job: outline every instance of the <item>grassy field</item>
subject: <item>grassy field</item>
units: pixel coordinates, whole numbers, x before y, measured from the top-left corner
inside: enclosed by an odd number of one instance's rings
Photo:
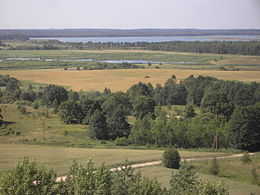
[[[252,183],[252,171],[255,167],[256,171],[256,175],[260,175],[260,152],[256,155],[251,157],[252,161],[248,163],[244,163],[238,159],[232,159],[218,160],[218,162],[220,170],[220,176],[226,178],[231,178],[231,179],[239,181],[248,183]],[[206,174],[210,174],[209,171],[211,164],[212,161],[195,161],[191,163],[191,164],[195,166],[200,173]],[[260,181],[258,178],[258,183],[260,186]]]
[[[41,58],[41,61],[4,61],[6,60],[0,61],[0,69],[25,69],[48,68],[68,67],[85,66],[90,66],[93,62],[78,62],[44,61],[44,59],[92,59],[93,61],[102,60],[140,60],[153,61],[170,62],[168,63],[159,65],[160,68],[164,68],[199,69],[205,70],[206,69],[213,69],[217,70],[223,66],[229,69],[238,68],[241,70],[260,70],[260,56],[232,55],[208,54],[175,52],[157,51],[135,50],[0,50],[0,59],[13,58]],[[148,68],[153,68],[159,64],[152,64],[151,66],[144,65]]]
[[[55,84],[59,85],[68,86],[74,90],[97,90],[102,91],[106,87],[110,88],[113,91],[125,91],[131,86],[139,82],[150,82],[154,85],[158,83],[163,84],[172,74],[176,74],[178,81],[185,78],[192,74],[195,76],[202,75],[207,76],[211,76],[215,77],[219,79],[228,80],[253,81],[260,82],[260,71],[225,71],[203,70],[191,70],[169,69],[149,69],[107,70],[83,70],[79,71],[75,70],[51,69],[47,70],[6,70],[0,71],[0,74],[8,74],[20,80],[30,81],[38,83],[49,84]],[[151,78],[145,78],[145,76],[149,76]]]
[[[122,162],[127,159],[133,162],[142,162],[147,161],[160,160],[162,155],[163,150],[145,150],[123,149],[104,149],[82,148],[63,147],[53,146],[43,146],[20,144],[0,144],[0,172],[3,172],[9,169],[14,167],[18,160],[26,156],[30,157],[30,159],[36,159],[40,163],[45,165],[49,168],[53,168],[57,171],[59,175],[63,175],[67,173],[69,165],[73,162],[74,158],[83,163],[87,161],[90,157],[92,159],[96,166],[100,166],[104,161],[108,165],[116,165]],[[225,153],[217,152],[216,153],[210,152],[183,151],[180,151],[181,157],[183,158],[204,157],[216,155],[218,156],[225,155]]]
[[[250,194],[250,192],[255,192],[256,195],[260,195],[260,186],[247,183],[239,181],[232,180],[231,178],[221,177],[210,175],[198,173],[199,179],[200,179],[204,181],[214,182],[221,181],[223,180],[229,187],[229,191],[231,195],[241,195]],[[173,170],[175,172],[176,170],[169,169],[161,166],[155,166],[153,167],[147,167],[139,169],[143,174],[144,175],[153,178],[157,178],[160,183],[164,186],[168,187],[169,189],[169,181]]]
[[[41,113],[46,113],[48,109],[43,109],[35,110],[30,107],[26,107],[28,114],[21,114],[17,109],[17,105],[0,105],[5,122],[8,122],[7,129],[11,128],[15,132],[19,132],[19,134],[4,135],[0,136],[0,173],[10,168],[14,167],[17,161],[25,156],[29,156],[30,158],[34,158],[41,163],[45,164],[49,167],[56,168],[59,174],[65,174],[68,166],[75,158],[85,162],[91,156],[98,167],[103,161],[108,165],[118,164],[127,158],[128,160],[137,162],[144,161],[161,160],[162,150],[156,150],[126,149],[120,148],[113,143],[115,142],[93,140],[89,138],[87,125],[67,125],[63,123],[57,115],[48,110],[48,117],[43,117]],[[221,152],[207,152],[187,151],[184,150],[180,151],[182,158],[200,157],[209,156],[219,156],[226,155],[229,153]],[[61,146],[71,146],[69,147],[59,147]]]

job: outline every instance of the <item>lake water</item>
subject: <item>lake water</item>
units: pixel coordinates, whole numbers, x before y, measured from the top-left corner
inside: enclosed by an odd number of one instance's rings
[[[163,37],[165,36],[141,37],[54,37],[34,38],[29,38],[32,40],[58,40],[62,42],[90,42],[88,41],[95,42],[104,42],[102,43],[111,42],[132,42],[130,43],[137,42],[156,42],[177,41],[245,41],[256,40],[260,40],[260,35],[256,36],[252,35],[241,35],[237,36],[233,35],[231,36],[224,35],[220,36],[169,36]]]

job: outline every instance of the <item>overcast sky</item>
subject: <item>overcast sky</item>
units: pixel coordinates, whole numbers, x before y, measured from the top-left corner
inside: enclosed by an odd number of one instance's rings
[[[0,0],[0,28],[91,28],[203,28],[201,29],[210,28],[256,28],[260,29],[260,0]]]

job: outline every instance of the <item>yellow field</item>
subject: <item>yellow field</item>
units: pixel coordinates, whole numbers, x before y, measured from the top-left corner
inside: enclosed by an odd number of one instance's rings
[[[144,69],[110,70],[93,70],[89,71],[85,70],[78,71],[74,70],[52,69],[46,70],[8,70],[0,71],[0,74],[8,74],[20,80],[32,81],[37,83],[54,84],[68,86],[74,90],[102,90],[106,87],[110,88],[113,91],[125,91],[132,85],[138,82],[150,82],[154,85],[158,83],[162,84],[173,74],[175,74],[179,80],[183,79],[187,77],[192,74],[195,76],[202,75],[206,76],[211,76],[215,77],[219,79],[230,80],[251,81],[255,81],[260,82],[260,71],[226,71],[204,70],[192,70],[170,69]],[[150,78],[145,78],[145,76],[150,76]]]

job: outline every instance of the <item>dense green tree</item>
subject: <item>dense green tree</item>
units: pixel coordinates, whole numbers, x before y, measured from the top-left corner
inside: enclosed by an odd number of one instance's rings
[[[31,90],[27,91],[25,91],[21,92],[20,97],[19,99],[26,100],[32,102],[35,100],[36,100],[36,92],[35,92]]]
[[[258,102],[257,104],[249,106],[241,107],[237,107],[232,115],[228,125],[229,134],[229,138],[231,143],[235,148],[248,150],[251,151],[259,151],[260,149],[260,130],[259,132],[260,126],[260,105]]]
[[[150,97],[146,96],[140,96],[136,98],[133,103],[133,110],[134,110],[133,114],[136,118],[141,119],[142,119],[147,115],[151,116],[153,118],[155,117],[154,112],[155,105],[156,105],[154,100]]]
[[[12,92],[19,89],[20,87],[20,82],[18,80],[14,79],[11,79],[7,81],[6,86],[6,91],[11,91]]]
[[[81,124],[83,120],[84,117],[83,112],[81,108],[77,102],[65,101],[66,102],[62,102],[59,108],[59,113],[61,118],[64,123],[69,124]]]
[[[210,112],[216,115],[222,115],[226,117],[229,119],[233,111],[234,107],[233,103],[230,101],[226,95],[227,94],[216,92],[212,92],[214,93],[210,93],[204,96],[201,103],[201,106],[205,113],[206,112]]]
[[[54,101],[56,100],[59,105],[62,102],[67,100],[68,98],[68,93],[66,89],[60,86],[53,85],[49,85],[44,88],[44,89],[42,97],[46,105],[51,106]]]
[[[210,77],[199,76],[196,78],[192,75],[191,74],[188,78],[184,79],[181,83],[185,88],[188,92],[187,101],[192,104],[195,105],[200,106],[201,101],[204,95],[204,91],[206,87],[215,82],[217,79]]]
[[[112,111],[110,114],[106,114],[106,120],[108,128],[108,138],[113,140],[117,138],[118,137],[126,137],[129,135],[130,131],[130,126],[126,120],[126,115],[125,117],[124,109],[122,105],[120,105]]]
[[[131,100],[133,100],[139,96],[147,96],[152,97],[153,95],[153,90],[154,90],[151,84],[147,84],[140,82],[139,83],[132,86],[128,89],[127,93]]]
[[[79,96],[78,92],[74,91],[70,91],[68,94],[68,100],[74,102],[78,101],[79,100]]]
[[[108,138],[111,139],[116,139],[117,137],[121,137],[128,136],[130,132],[130,127],[126,120],[126,116],[130,113],[131,108],[131,104],[128,97],[124,93],[120,92],[112,94],[103,102],[103,103],[101,107],[105,115],[108,128]]]
[[[156,84],[156,86],[154,90],[154,94],[153,99],[155,100],[156,104],[160,106],[161,105],[165,105],[165,102],[163,92],[163,86],[162,88],[161,84]]]
[[[154,144],[152,129],[152,126],[153,122],[149,116],[145,116],[141,121],[140,119],[135,122],[131,130],[131,133],[129,137],[130,141],[136,144],[143,145],[150,144]]]
[[[196,114],[193,106],[191,105],[187,105],[186,107],[185,105],[184,116],[186,118],[190,118],[195,116]]]
[[[113,111],[119,107],[123,110],[122,111],[123,116],[129,115],[132,108],[132,107],[131,103],[128,97],[125,93],[121,92],[111,94],[108,98],[106,98],[101,107],[102,107],[102,110],[107,114],[105,115],[110,115]]]
[[[31,162],[30,162],[28,158],[24,158],[22,161],[18,162],[18,163],[15,169],[7,172],[2,175],[0,185],[0,190],[1,194],[7,195],[10,194],[14,195],[31,194],[44,194],[49,195],[56,194],[55,186],[56,178],[56,173],[52,170],[49,171],[42,167],[38,167],[35,161]]]
[[[94,111],[94,112],[91,116],[89,122],[90,135],[92,138],[99,139],[108,139],[108,128],[105,116],[104,115],[101,110],[98,109]]]
[[[168,148],[164,151],[163,156],[163,162],[164,166],[168,168],[179,169],[180,165],[181,158],[178,151],[174,148]]]
[[[86,99],[81,100],[79,103],[80,106],[82,110],[84,118],[83,120],[83,124],[89,124],[89,121],[92,114],[98,109],[100,110],[101,108],[101,106],[98,101],[89,99],[84,98]]]

